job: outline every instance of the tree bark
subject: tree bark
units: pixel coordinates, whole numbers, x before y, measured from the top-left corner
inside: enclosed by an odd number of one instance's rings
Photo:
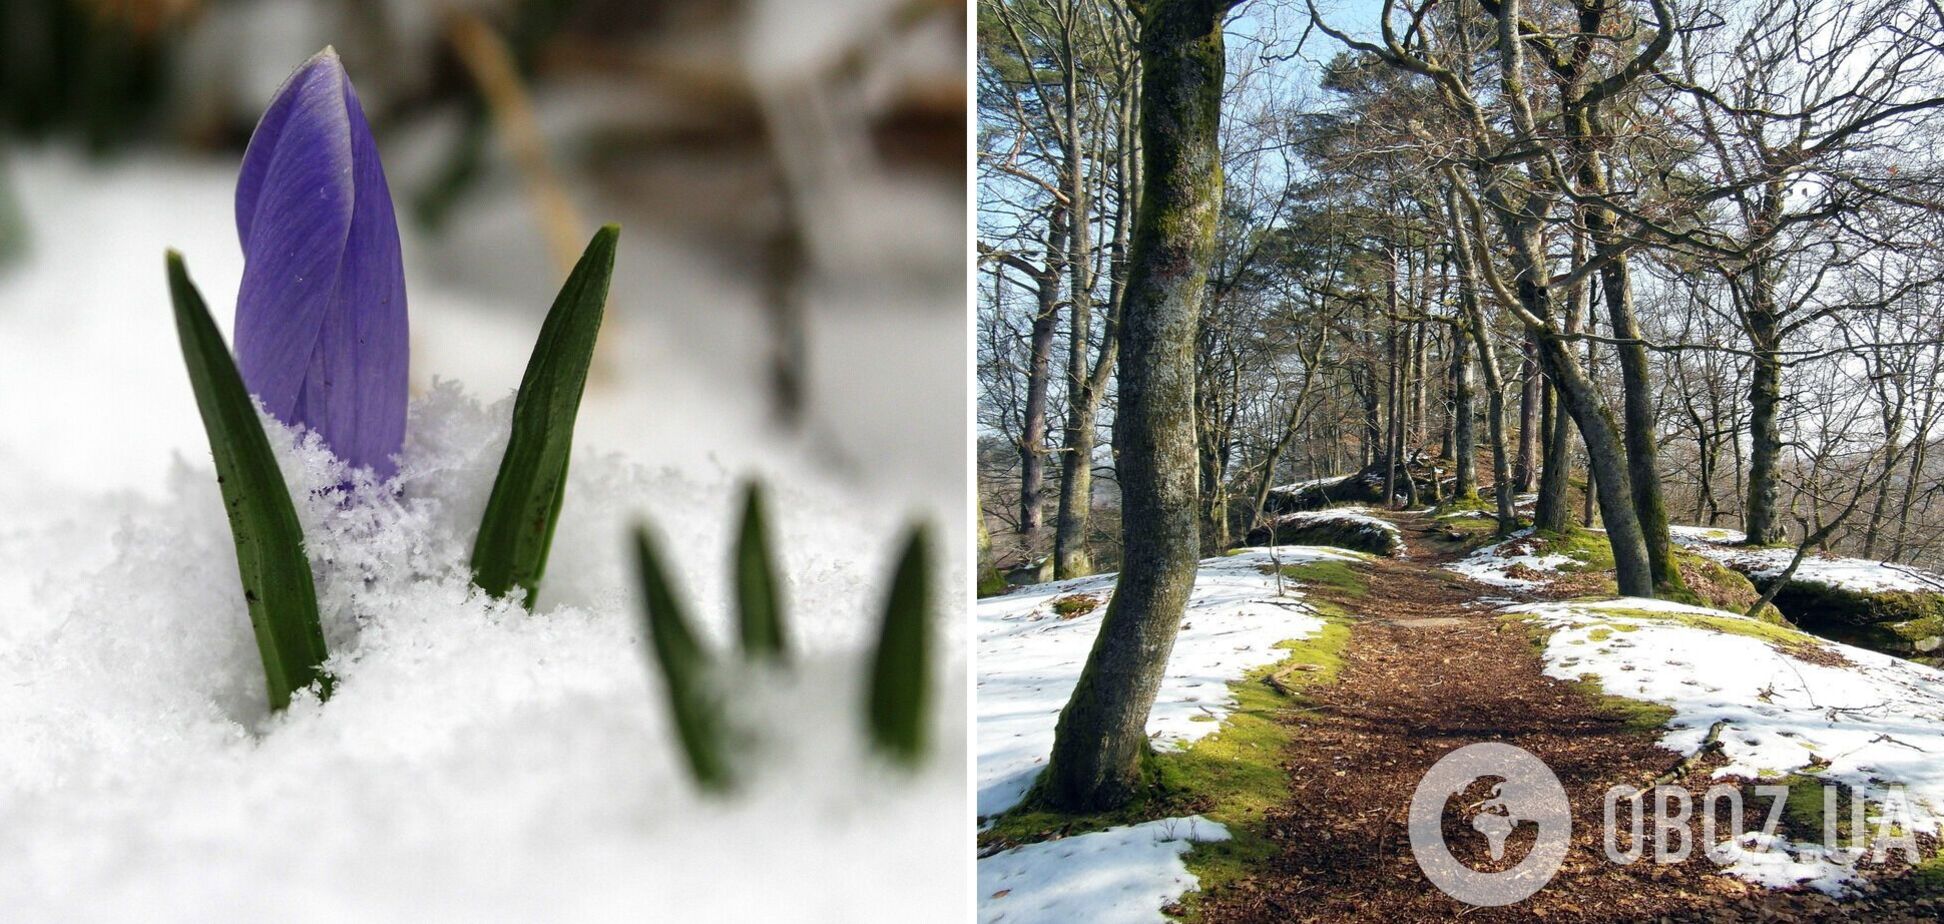
[[[1476,271],[1472,261],[1468,230],[1458,206],[1455,189],[1448,180],[1444,193],[1458,275],[1460,305],[1465,317],[1465,331],[1478,349],[1488,397],[1488,425],[1492,451],[1498,536],[1508,536],[1517,529],[1515,495],[1518,489],[1513,480],[1506,431],[1505,389],[1491,336],[1479,298]]]
[[[1473,398],[1471,381],[1470,352],[1460,327],[1455,327],[1452,342],[1453,423],[1451,430],[1455,469],[1454,498],[1461,501],[1475,499],[1477,495],[1475,463],[1475,438],[1473,430]]]
[[[1685,587],[1672,553],[1665,502],[1660,485],[1650,362],[1635,314],[1627,255],[1621,253],[1599,273],[1613,335],[1619,342],[1614,347],[1621,373],[1623,396],[1623,433],[1627,454],[1627,469],[1636,512],[1647,547],[1648,560],[1658,586],[1675,591]],[[1599,139],[1608,137],[1596,102],[1578,108],[1567,121],[1580,149],[1579,178],[1586,190],[1596,196],[1606,196],[1609,186]],[[1597,204],[1586,209],[1587,235],[1595,250],[1617,245],[1619,234],[1608,209]]]
[[[1101,810],[1125,804],[1142,787],[1141,764],[1147,748],[1146,725],[1194,580],[1199,547],[1193,354],[1199,306],[1212,256],[1223,187],[1218,137],[1224,66],[1222,20],[1229,4],[1197,0],[1151,0],[1139,5],[1144,185],[1137,217],[1122,322],[1117,430],[1125,561],[1098,636],[1071,699],[1060,715],[1051,756],[1036,793],[1047,805],[1067,811]]]
[[[1529,332],[1521,344],[1521,387],[1518,429],[1518,450],[1514,476],[1517,493],[1532,493],[1535,489],[1537,480],[1540,427],[1539,422],[1544,382],[1537,363],[1536,343]]]
[[[1778,516],[1779,490],[1779,461],[1782,445],[1779,422],[1783,365],[1780,356],[1780,332],[1770,294],[1763,291],[1764,282],[1757,280],[1752,293],[1753,302],[1744,319],[1755,353],[1749,389],[1750,415],[1750,445],[1744,517],[1744,530],[1748,545],[1774,545],[1784,539],[1784,531]]]
[[[1062,216],[1056,213],[1049,223],[1053,230],[1049,236],[1045,266],[1033,267],[1022,260],[1012,264],[1029,272],[1036,285],[1036,311],[1031,329],[1027,388],[1020,450],[1021,464],[1020,532],[1029,548],[1034,547],[1044,526],[1044,510],[1046,497],[1045,470],[1048,425],[1047,410],[1053,342],[1058,320],[1060,263],[1065,239]]]

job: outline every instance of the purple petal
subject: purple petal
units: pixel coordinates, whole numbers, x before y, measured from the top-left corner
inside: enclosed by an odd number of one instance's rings
[[[408,345],[405,290],[396,220],[374,140],[357,97],[335,54],[328,48],[301,67],[278,91],[251,139],[239,176],[235,211],[246,262],[236,316],[236,347],[243,379],[271,413],[286,423],[308,425],[345,462],[387,476],[396,470],[393,457],[402,447],[407,391]]]

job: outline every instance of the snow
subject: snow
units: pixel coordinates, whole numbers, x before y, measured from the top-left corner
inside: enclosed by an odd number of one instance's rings
[[[1051,753],[1055,723],[1071,694],[1096,637],[1118,575],[1107,574],[1025,587],[1011,594],[980,600],[976,606],[978,813],[982,818],[1002,812],[1019,803]],[[1158,748],[1178,747],[1214,732],[1235,703],[1226,685],[1252,669],[1282,660],[1277,642],[1307,638],[1320,630],[1324,622],[1302,600],[1294,582],[1285,580],[1283,596],[1277,597],[1275,575],[1262,573],[1277,559],[1284,565],[1321,560],[1360,560],[1356,553],[1322,547],[1286,546],[1251,550],[1203,560],[1146,730]],[[1088,613],[1064,619],[1052,609],[1054,600],[1090,594],[1100,602]]]
[[[1197,878],[1187,870],[1181,858],[1196,843],[1228,840],[1227,828],[1198,816],[1157,820],[1023,846],[979,861],[980,924],[1064,924],[1081,920],[1098,924],[1145,924],[1170,920],[1159,910],[1198,886]]]
[[[962,481],[933,474],[935,504],[843,479],[820,448],[768,437],[761,408],[699,376],[682,340],[616,310],[613,362],[591,382],[553,552],[535,613],[470,593],[464,563],[504,445],[511,400],[538,316],[413,276],[414,396],[400,480],[344,497],[327,492],[344,477],[324,454],[273,428],[312,558],[338,688],[328,704],[303,696],[283,715],[266,714],[261,665],[238,587],[233,545],[168,313],[161,248],[176,245],[225,327],[240,268],[228,198],[234,169],[140,155],[105,171],[33,152],[10,161],[33,235],[26,263],[0,269],[0,703],[0,916],[12,920],[296,920],[639,920],[644,913],[736,921],[772,915],[778,905],[807,920],[909,920],[916,909],[962,906],[968,891],[964,708]],[[729,636],[727,553],[743,475],[764,477],[799,664],[793,674],[755,674],[734,684],[736,723],[751,734],[748,786],[731,799],[705,798],[689,782],[642,639],[624,536],[637,519],[650,519],[704,634],[721,647]],[[861,686],[896,538],[915,508],[931,511],[941,543],[933,758],[913,774],[882,765],[863,742]],[[945,402],[940,426],[963,426],[958,404]],[[616,276],[616,305],[644,290]]]
[[[1393,555],[1401,556],[1405,550],[1405,544],[1401,530],[1392,522],[1376,515],[1369,508],[1361,506],[1347,506],[1314,511],[1298,512],[1285,515],[1276,520],[1278,527],[1287,526],[1294,528],[1321,523],[1332,523],[1352,525],[1366,531],[1375,531],[1384,534]]]
[[[1293,493],[1338,482],[1350,476],[1346,475],[1334,475],[1320,478],[1297,482],[1274,487],[1270,490],[1272,494]]]
[[[1549,581],[1542,578],[1526,578],[1513,575],[1511,571],[1516,566],[1542,573],[1557,573],[1561,567],[1576,562],[1571,556],[1563,554],[1533,555],[1516,552],[1516,544],[1531,537],[1534,531],[1528,528],[1515,533],[1505,540],[1477,549],[1465,557],[1443,567],[1481,583],[1509,589],[1533,589],[1545,586]]]
[[[1728,723],[1720,738],[1726,762],[1714,775],[1769,779],[1812,768],[1816,776],[1854,786],[1899,782],[1906,787],[1914,830],[1936,832],[1944,800],[1944,766],[1934,756],[1944,752],[1944,671],[1859,648],[1802,637],[1849,662],[1841,665],[1810,663],[1761,639],[1639,612],[1754,622],[1737,614],[1657,600],[1622,598],[1606,601],[1532,604],[1510,607],[1553,630],[1545,650],[1547,675],[1569,680],[1591,675],[1608,694],[1666,704],[1676,713],[1659,743],[1677,753],[1694,753],[1715,721]],[[1804,881],[1824,891],[1841,891],[1851,872],[1808,845],[1790,844],[1794,859],[1745,857],[1729,871],[1766,883]]]
[[[1868,559],[1833,556],[1813,552],[1804,556],[1791,580],[1866,593],[1895,591],[1944,594],[1944,577],[1911,566]],[[1677,543],[1753,577],[1764,578],[1780,575],[1787,567],[1794,554],[1793,548],[1739,548],[1730,546],[1745,541],[1745,534],[1731,529],[1685,526],[1672,526],[1669,534]]]
[[[1106,574],[1032,586],[977,603],[977,804],[981,818],[1008,810],[1023,798],[1050,755],[1057,718],[1070,697],[1096,637],[1117,577]],[[1287,578],[1279,597],[1273,566],[1316,561],[1357,561],[1361,554],[1326,547],[1282,546],[1247,549],[1203,560],[1146,730],[1157,749],[1178,748],[1216,731],[1236,704],[1226,685],[1253,669],[1278,662],[1286,656],[1275,644],[1314,636],[1325,624]],[[981,921],[1159,921],[1159,909],[1196,885],[1179,860],[1191,842],[1226,839],[1226,829],[1200,818],[1172,818],[1016,848],[978,861]],[[1065,619],[1053,609],[1055,601],[1089,595],[1099,602],[1091,611]]]

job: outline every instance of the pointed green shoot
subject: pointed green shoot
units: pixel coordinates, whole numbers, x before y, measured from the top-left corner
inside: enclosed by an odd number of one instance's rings
[[[733,783],[725,751],[725,738],[721,712],[706,685],[710,658],[691,631],[662,565],[650,531],[644,525],[636,529],[636,559],[644,603],[644,616],[652,654],[661,668],[670,712],[691,771],[698,785],[705,790],[726,791]]]
[[[759,485],[752,481],[746,486],[743,516],[735,549],[734,580],[738,610],[741,642],[746,659],[765,658],[780,664],[788,659],[788,642],[785,634],[774,558],[768,540],[768,528],[762,492]]]
[[[266,674],[268,697],[272,711],[286,708],[294,691],[319,683],[322,696],[330,695],[330,678],[320,670],[327,654],[309,562],[304,551],[301,526],[252,399],[202,298],[188,276],[180,254],[172,250],[167,253],[167,271],[177,331],[195,398],[208,438],[235,545],[245,599]]]
[[[562,287],[543,324],[516,398],[508,444],[479,530],[471,562],[475,583],[492,597],[504,597],[517,587],[525,590],[527,607],[532,610],[548,556],[565,490],[575,420],[594,353],[613,266],[619,227],[610,223],[597,232]]]
[[[916,764],[926,746],[924,721],[929,699],[930,636],[929,613],[931,576],[928,529],[920,525],[911,529],[898,563],[884,609],[882,626],[873,664],[868,705],[869,730],[875,746],[905,764]]]

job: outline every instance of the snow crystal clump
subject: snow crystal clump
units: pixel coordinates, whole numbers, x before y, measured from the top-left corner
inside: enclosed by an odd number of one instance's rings
[[[265,421],[305,531],[337,688],[328,704],[301,693],[287,712],[271,716],[221,497],[206,456],[175,463],[162,496],[55,494],[0,455],[0,509],[30,510],[0,531],[0,565],[0,857],[0,906],[14,920],[204,920],[215,908],[236,919],[367,920],[635,920],[657,908],[708,919],[747,919],[785,903],[806,919],[908,919],[910,910],[958,901],[968,883],[956,871],[969,828],[937,822],[963,816],[962,673],[937,677],[932,760],[910,775],[872,757],[862,726],[862,681],[901,516],[798,474],[769,485],[786,605],[800,656],[791,676],[762,677],[734,691],[739,716],[758,731],[748,789],[732,800],[702,799],[690,782],[643,646],[624,537],[637,517],[652,516],[701,630],[719,645],[728,637],[727,550],[737,507],[733,475],[646,469],[616,456],[577,451],[537,611],[484,597],[469,585],[470,547],[503,451],[512,398],[482,406],[447,382],[414,403],[398,476],[380,485],[345,469],[313,438]],[[962,570],[945,562],[937,599],[954,600]],[[940,606],[943,660],[958,643],[949,606]],[[764,889],[733,886],[759,868]],[[830,886],[864,879],[869,894]]]

